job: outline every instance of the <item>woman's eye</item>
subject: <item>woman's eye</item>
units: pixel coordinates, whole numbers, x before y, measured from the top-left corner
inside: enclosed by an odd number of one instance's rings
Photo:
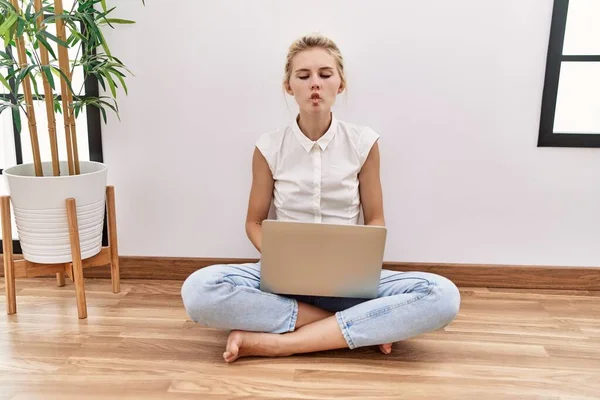
[[[333,75],[331,74],[321,74],[320,77],[324,79],[330,78]],[[308,79],[310,77],[308,76],[298,76],[299,79],[304,80]]]

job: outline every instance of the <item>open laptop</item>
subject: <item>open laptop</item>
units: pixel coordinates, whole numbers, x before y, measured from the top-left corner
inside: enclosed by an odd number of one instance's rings
[[[265,220],[262,224],[261,273],[260,290],[283,295],[299,295],[356,298],[377,298],[386,240],[387,229],[381,226],[347,225],[269,220]]]

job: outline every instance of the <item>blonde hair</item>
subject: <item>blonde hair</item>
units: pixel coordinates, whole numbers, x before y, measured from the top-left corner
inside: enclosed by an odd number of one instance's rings
[[[327,50],[333,57],[336,63],[337,69],[341,79],[341,88],[346,89],[346,79],[344,71],[344,60],[338,47],[332,40],[318,33],[314,33],[312,34],[306,35],[294,41],[289,47],[285,66],[284,89],[286,89],[286,85],[288,85],[291,77],[293,58],[302,51],[314,48],[321,48]]]

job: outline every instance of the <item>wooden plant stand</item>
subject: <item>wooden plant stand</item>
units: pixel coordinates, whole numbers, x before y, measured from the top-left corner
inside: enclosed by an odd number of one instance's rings
[[[58,286],[65,286],[65,274],[74,282],[77,300],[78,318],[83,319],[87,318],[87,310],[85,290],[83,276],[83,269],[91,267],[110,265],[113,293],[120,293],[120,278],[114,188],[113,186],[106,186],[106,205],[109,241],[109,246],[103,246],[100,252],[95,256],[82,260],[80,246],[75,199],[71,198],[66,199],[66,205],[69,227],[72,262],[53,264],[43,264],[31,262],[24,259],[15,260],[13,255],[10,201],[10,196],[1,196],[0,209],[2,224],[3,253],[6,299],[7,297],[7,314],[16,314],[16,301],[15,278],[32,278],[56,273]]]

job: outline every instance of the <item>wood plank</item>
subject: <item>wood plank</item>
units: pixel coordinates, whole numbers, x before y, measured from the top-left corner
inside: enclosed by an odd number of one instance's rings
[[[110,262],[110,248],[106,247],[103,247],[100,252],[96,255],[92,257],[83,260],[83,268],[102,267],[108,265]]]
[[[15,269],[15,276],[18,278],[25,278],[46,277],[61,272],[66,272],[68,276],[72,279],[72,263],[43,264],[32,262],[21,258],[14,261]],[[83,268],[92,268],[101,266],[105,266],[110,263],[110,248],[105,247],[95,256],[82,261]]]
[[[52,264],[44,264],[34,263],[23,259],[21,260],[17,260],[14,262],[15,268],[15,274],[17,278],[31,278],[47,276],[54,275],[60,272],[64,272],[66,267],[68,266],[68,263]]]
[[[243,359],[231,365],[223,363],[221,355],[227,339],[227,332],[203,327],[189,320],[183,309],[179,292],[181,281],[132,279],[122,282],[120,294],[113,294],[110,279],[86,279],[88,320],[78,320],[73,284],[57,288],[54,277],[17,280],[19,311],[16,315],[0,314],[0,375],[1,399],[79,399],[84,392],[89,399],[119,398],[124,399],[227,399],[241,397],[264,399],[285,398],[303,399],[362,398],[395,399],[399,397],[422,399],[474,398],[499,399],[595,399],[600,391],[600,316],[597,312],[598,297],[592,293],[565,291],[519,291],[466,287],[461,289],[463,300],[458,318],[445,328],[394,345],[392,355],[383,355],[375,348],[331,351],[273,359],[255,357]],[[0,284],[0,308],[5,301],[4,290]]]

